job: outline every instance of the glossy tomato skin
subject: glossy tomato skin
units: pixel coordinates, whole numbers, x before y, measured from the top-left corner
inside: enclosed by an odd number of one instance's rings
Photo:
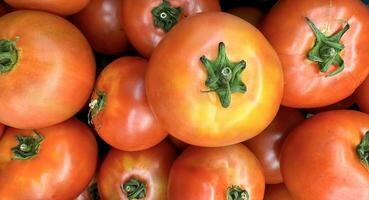
[[[146,99],[144,79],[147,66],[147,61],[138,57],[124,57],[116,60],[107,66],[99,76],[92,99],[97,99],[97,92],[104,92],[106,95],[105,107],[93,118],[93,124],[100,137],[106,142],[117,149],[128,151],[134,151],[146,149],[160,143],[167,135],[155,118],[151,111]]]
[[[141,151],[129,152],[120,151],[113,148],[106,157],[101,168],[98,180],[98,185],[102,199],[115,200],[128,200],[126,193],[123,193],[120,186],[130,179],[133,178],[137,179],[144,183],[146,187],[146,198],[144,199],[157,200],[166,199],[167,191],[167,186],[170,168],[176,157],[175,149],[173,147],[169,142],[164,141],[159,144],[149,149]]]
[[[153,51],[158,44],[164,37],[167,33],[165,31],[159,28],[155,27],[153,19],[152,10],[163,2],[162,0],[124,0],[122,4],[122,24],[125,30],[130,41],[137,51],[146,58],[150,57]],[[218,0],[167,0],[171,5],[175,7],[180,7],[182,10],[181,18],[183,18],[203,12],[214,11],[220,11],[220,6]]]
[[[247,147],[241,144],[237,144],[229,146],[213,148],[209,148],[190,146],[178,157],[171,168],[168,187],[168,200],[186,200],[190,199],[203,200],[226,200],[228,188],[234,185],[239,186],[247,191],[249,195],[249,199],[258,200],[263,200],[265,181],[260,163]]]
[[[36,131],[41,134],[44,138],[40,145],[39,151],[37,155],[27,160],[13,160],[14,156],[10,149],[18,145],[16,135],[29,136],[34,135],[34,131],[28,130],[21,130],[12,128],[8,128],[0,141],[0,194],[2,199],[28,199],[57,200],[72,199],[78,196],[88,184],[95,171],[97,159],[97,144],[94,136],[87,126],[73,118],[62,123],[43,129],[37,129]]]
[[[369,72],[367,65],[369,61],[369,51],[366,46],[369,42],[369,36],[364,30],[369,29],[369,13],[366,6],[359,0],[347,1],[333,0],[305,0],[299,1],[281,0],[275,5],[264,19],[261,26],[261,30],[271,43],[279,55],[283,68],[285,80],[285,90],[282,105],[290,107],[303,108],[312,108],[326,106],[337,102],[351,95],[358,86],[362,83]],[[307,58],[308,53],[313,46],[316,38],[312,30],[304,17],[310,18],[319,29],[325,34],[329,36],[337,32],[342,29],[346,21],[350,26],[349,30],[345,33],[340,41],[345,47],[340,55],[344,61],[344,70],[338,74],[330,77],[325,77],[330,73],[337,69],[337,66],[331,66],[326,74],[319,71],[319,65]]]
[[[81,11],[72,17],[72,21],[84,34],[90,43],[93,49],[98,52],[105,54],[112,55],[121,54],[129,49],[129,43],[125,33],[121,25],[120,13],[121,5],[122,0],[91,0],[89,4]]]
[[[290,131],[305,119],[302,113],[296,109],[281,107],[276,116],[270,125],[261,133],[255,137],[251,139],[244,142],[248,148],[252,151],[261,163],[267,184],[275,184],[283,182],[283,180],[280,169],[280,152],[284,141]]]
[[[229,13],[239,17],[245,20],[250,23],[256,27],[258,27],[264,15],[264,13],[260,8],[254,7],[248,7],[244,6],[246,7],[238,7],[227,10],[227,13]]]
[[[291,196],[285,185],[282,183],[280,184],[276,184],[266,185],[264,200],[294,200]]]
[[[95,64],[93,54],[87,41],[77,28],[63,18],[43,12],[37,11],[15,11],[0,18],[0,26],[8,28],[0,30],[0,40],[5,39],[16,40],[15,45],[19,52],[17,63],[10,72],[0,74],[0,103],[3,104],[0,115],[0,122],[12,127],[23,129],[32,129],[50,126],[66,120],[78,112],[86,103],[91,93],[95,77]]]
[[[184,20],[172,29],[165,38],[155,50],[149,62],[149,67],[146,77],[146,89],[149,102],[155,114],[165,130],[177,138],[192,145],[213,147],[222,146],[238,143],[254,136],[261,132],[272,120],[278,111],[283,91],[283,75],[278,58],[271,46],[258,30],[243,20],[230,14],[216,12],[199,14]],[[210,90],[205,84],[208,75],[206,69],[199,59],[204,55],[211,59],[216,59],[218,52],[218,45],[221,41],[225,44],[226,54],[231,61],[238,62],[243,59],[246,63],[246,68],[240,77],[247,87],[246,93],[232,93],[230,107],[224,108],[215,92],[203,92]],[[202,24],[207,24],[206,28]]]
[[[303,200],[320,199],[324,200],[337,199],[350,199],[365,200],[369,199],[369,175],[368,170],[361,162],[356,152],[356,148],[361,141],[364,135],[369,129],[369,115],[360,112],[347,110],[338,110],[320,113],[310,118],[301,124],[290,133],[286,140],[282,149],[281,158],[281,168],[284,181],[293,198],[299,200]]]
[[[367,78],[361,86],[355,91],[354,96],[354,100],[358,105],[361,111],[369,114],[369,78]]]
[[[44,1],[36,0],[4,0],[6,3],[13,7],[17,9],[24,10],[24,9],[28,10],[28,9],[45,11],[48,12],[60,15],[65,16],[71,15],[76,13],[82,9],[88,4],[90,0],[72,0],[74,1],[66,0],[42,0]]]

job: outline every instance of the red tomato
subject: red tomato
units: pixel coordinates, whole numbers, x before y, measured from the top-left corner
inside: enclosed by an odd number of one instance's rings
[[[293,200],[290,194],[284,184],[274,184],[270,185],[267,185],[266,188],[265,193],[264,200]]]
[[[209,148],[190,146],[180,155],[174,163],[171,169],[168,186],[168,200],[220,200],[241,199],[263,200],[265,182],[260,163],[247,147],[241,144],[237,144],[229,146],[214,148]]]
[[[47,128],[34,130],[21,130],[8,127],[0,142],[0,195],[2,199],[30,199],[59,200],[72,199],[78,196],[88,184],[95,171],[97,159],[97,144],[94,136],[87,126],[75,119],[71,119],[62,123]]]
[[[220,11],[220,6],[218,0],[124,0],[122,7],[122,24],[130,41],[137,51],[138,51],[145,57],[149,58],[157,45],[171,28],[178,23],[178,21],[184,18],[198,13],[210,11]]]
[[[302,0],[298,1],[284,0],[280,0],[271,10],[264,20],[261,30],[269,40],[279,55],[283,68],[285,80],[285,90],[282,105],[299,108],[309,108],[326,106],[337,102],[351,95],[354,91],[365,79],[369,72],[367,65],[369,62],[369,48],[366,47],[369,42],[369,36],[365,30],[369,30],[369,15],[368,8],[359,0],[344,1],[340,0]]]
[[[167,185],[170,168],[176,157],[175,149],[166,141],[163,142],[152,148],[143,151],[127,152],[112,149],[107,156],[102,165],[98,181],[98,186],[102,199],[115,200],[142,199],[159,200],[166,199],[167,193]]]
[[[72,17],[72,21],[84,34],[90,43],[93,49],[100,53],[107,54],[111,55],[120,54],[128,50],[129,46],[128,40],[121,26],[120,19],[121,0],[92,0],[83,10]]]
[[[164,129],[175,137],[189,144],[212,147],[228,145],[238,143],[259,134],[272,120],[278,111],[283,91],[283,75],[277,55],[262,34],[253,26],[241,19],[229,14],[218,12],[208,12],[199,14],[184,20],[168,33],[166,37],[155,50],[150,60],[146,80],[147,94],[150,105]]]
[[[81,10],[88,4],[90,0],[4,0],[6,3],[13,7],[17,9],[27,9],[40,10],[53,13],[64,16],[71,15],[76,13]]]
[[[281,107],[277,115],[272,122],[262,133],[251,139],[244,142],[255,155],[261,163],[267,184],[275,184],[283,182],[283,181],[280,169],[280,152],[284,141],[289,132],[296,126],[304,120],[303,114],[299,111],[291,108]]]
[[[361,111],[368,113],[369,113],[369,76],[364,83],[358,88],[354,94],[354,100],[358,105]]]
[[[6,63],[0,66],[0,102],[1,106],[0,121],[6,125],[22,129],[32,129],[50,126],[66,120],[78,112],[85,104],[92,90],[95,77],[95,67],[94,58],[90,47],[87,41],[77,28],[73,26],[70,22],[58,16],[38,11],[15,11],[0,18],[0,27],[7,27],[0,30],[0,63]]]
[[[144,59],[137,57],[124,57],[114,61],[105,68],[99,76],[91,102],[90,117],[95,128],[101,138],[109,144],[118,149],[128,151],[134,151],[146,149],[160,143],[167,135],[154,117],[146,99],[144,83],[144,79],[147,63]]]
[[[369,115],[355,111],[345,110],[339,110],[320,113],[308,119],[292,131],[287,138],[284,144],[281,155],[281,168],[284,181],[293,198],[300,200],[309,200],[316,199],[323,200],[344,199],[367,200],[369,199],[369,139]]]
[[[229,13],[239,17],[245,20],[253,25],[257,27],[261,21],[264,15],[264,12],[260,9],[256,7],[238,7],[227,10],[228,14]]]

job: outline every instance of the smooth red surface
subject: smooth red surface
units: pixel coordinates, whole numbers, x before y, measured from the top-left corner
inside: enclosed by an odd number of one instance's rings
[[[264,200],[294,200],[291,196],[289,192],[284,184],[273,184],[271,185],[266,185],[265,196],[264,195]]]
[[[367,78],[365,82],[357,89],[354,95],[354,99],[356,103],[357,103],[361,111],[365,112],[369,114],[369,78]]]

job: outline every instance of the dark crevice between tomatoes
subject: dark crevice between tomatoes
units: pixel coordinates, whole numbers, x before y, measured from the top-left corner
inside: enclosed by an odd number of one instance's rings
[[[90,103],[89,104],[88,120],[88,124],[91,125],[93,124],[93,121],[96,116],[104,109],[106,102],[106,93],[101,91],[97,91],[96,93],[97,97],[96,99],[92,99]],[[96,130],[98,130],[99,129],[101,125],[100,123],[95,123],[97,124],[94,124]]]
[[[158,6],[153,8],[151,12],[152,13],[155,27],[159,28],[165,31],[166,32],[170,31],[173,27],[178,21],[182,12],[181,8],[179,7],[172,7],[168,1],[167,0],[163,0],[163,2]]]
[[[239,186],[231,186],[233,187],[229,187],[227,191],[227,200],[249,200],[249,196],[248,192],[244,189],[243,189]]]
[[[38,153],[40,149],[40,146],[44,138],[40,133],[34,130],[34,134],[31,136],[23,136],[17,135],[16,138],[17,142],[18,140],[18,145],[12,148],[11,150],[14,155],[13,160],[26,160],[35,157]]]
[[[95,200],[99,200],[101,199],[99,193],[96,181],[95,183],[93,183],[90,187],[89,185],[88,192],[90,199]]]
[[[350,27],[350,26],[347,22],[341,30],[331,36],[327,36],[320,31],[310,19],[306,17],[306,19],[315,34],[316,38],[315,44],[308,54],[308,59],[317,63],[320,67],[320,72],[324,73],[327,72],[331,65],[338,65],[339,68],[325,76],[328,77],[336,75],[343,71],[345,67],[344,64],[344,60],[341,58],[340,53],[344,48],[344,45],[340,43],[341,38]]]
[[[204,56],[200,58],[201,63],[207,68],[208,77],[205,83],[209,90],[203,92],[216,92],[218,96],[223,107],[226,108],[230,106],[231,100],[231,94],[236,92],[243,93],[247,91],[246,85],[242,82],[241,78],[241,74],[246,67],[246,61],[242,60],[238,62],[231,62],[226,55],[225,46],[224,42],[219,42],[218,53],[217,57],[213,62]]]
[[[122,192],[126,194],[126,195],[129,200],[138,199],[142,199],[146,197],[146,187],[142,182],[137,179],[133,178],[131,178],[122,185],[121,188]]]
[[[360,143],[357,147],[357,153],[361,161],[369,171],[369,131],[367,131],[364,137]]]
[[[13,68],[16,64],[18,60],[18,51],[16,47],[16,43],[19,39],[19,37],[18,37],[14,40],[10,40],[4,39],[0,40],[0,74],[6,73],[12,70]]]

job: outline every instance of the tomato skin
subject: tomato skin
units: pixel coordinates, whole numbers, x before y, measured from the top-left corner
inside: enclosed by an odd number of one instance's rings
[[[365,47],[369,42],[369,36],[364,30],[369,29],[369,13],[366,6],[359,0],[348,1],[330,0],[307,0],[297,1],[281,0],[274,6],[265,18],[261,26],[261,30],[271,43],[279,55],[283,68],[285,80],[285,90],[282,105],[290,107],[301,108],[310,108],[321,107],[336,103],[351,95],[354,91],[365,79],[369,72],[367,65],[369,61],[369,50]],[[309,51],[313,46],[316,38],[312,30],[304,17],[309,17],[321,31],[327,30],[326,35],[331,35],[339,30],[343,27],[343,20],[346,20],[350,26],[349,30],[342,36],[341,43],[346,47],[340,54],[345,63],[345,67],[343,71],[338,74],[331,77],[325,76],[337,69],[337,66],[331,66],[326,74],[319,71],[319,65],[312,61],[308,60],[307,56]]]
[[[92,99],[97,99],[96,91],[101,91],[106,93],[106,100],[104,109],[99,112],[97,116],[93,118],[93,124],[100,137],[109,144],[118,149],[128,151],[134,151],[146,149],[160,143],[168,134],[162,130],[160,125],[154,117],[147,102],[145,93],[144,80],[147,65],[147,61],[138,57],[124,57],[114,61],[106,67],[100,75],[98,79]]]
[[[88,40],[94,50],[101,53],[111,55],[115,55],[123,53],[129,49],[129,43],[125,33],[121,25],[120,18],[121,0],[91,0],[89,4],[81,11],[75,15],[72,16],[72,21],[84,34]]]
[[[149,62],[149,67],[146,76],[146,86],[147,96],[152,109],[164,129],[175,137],[189,144],[210,147],[223,146],[238,143],[254,136],[261,132],[271,122],[278,110],[283,92],[283,75],[277,55],[267,41],[257,29],[243,20],[230,14],[217,12],[199,13],[184,20],[173,28],[155,50]],[[209,90],[205,84],[207,77],[207,71],[200,61],[200,57],[204,55],[209,58],[213,59],[217,58],[219,42],[224,42],[228,58],[234,62],[245,60],[247,64],[245,71],[240,75],[248,90],[244,93],[235,93],[231,95],[232,100],[229,108],[223,108],[218,97],[215,92],[203,92]],[[206,28],[201,24],[207,24]],[[247,44],[241,41],[249,41]]]
[[[284,181],[293,198],[299,200],[303,200],[320,199],[324,200],[333,199],[350,199],[365,200],[369,199],[369,174],[367,169],[361,162],[356,152],[356,148],[369,128],[369,115],[360,112],[347,110],[339,110],[320,113],[308,119],[292,131],[287,138],[282,149],[281,158],[281,168]]]
[[[125,193],[123,193],[120,187],[125,182],[132,178],[140,179],[146,186],[146,199],[165,199],[167,194],[167,185],[170,168],[176,157],[175,149],[166,141],[164,141],[159,144],[149,149],[143,150],[144,151],[128,152],[120,151],[113,148],[111,150],[103,162],[98,179],[98,186],[102,199],[115,200],[128,200]]]
[[[270,185],[267,185],[266,188],[265,193],[264,200],[293,200],[289,192],[284,184],[274,184]]]
[[[367,78],[363,84],[355,91],[354,96],[354,100],[358,105],[359,107],[362,112],[369,113],[369,78]]]
[[[164,1],[161,0],[124,0],[122,4],[122,24],[125,30],[130,41],[137,51],[144,57],[149,58],[155,48],[161,40],[165,37],[166,33],[161,29],[154,26],[151,10],[155,7],[159,5]],[[220,6],[218,0],[168,0],[171,5],[175,7],[181,7],[183,12],[182,18],[185,17],[197,14],[198,13],[210,11],[220,11]]]
[[[28,10],[30,9],[35,10],[39,10],[49,12],[60,15],[65,16],[71,15],[76,13],[82,9],[88,4],[90,0],[72,0],[74,1],[66,0],[49,0],[45,1],[35,0],[3,0],[12,7],[17,9],[24,10]]]
[[[8,199],[28,199],[57,200],[72,199],[78,196],[88,184],[95,171],[97,159],[97,144],[94,136],[87,126],[73,118],[62,123],[46,128],[37,130],[44,138],[40,146],[39,153],[34,157],[27,160],[12,160],[14,154],[9,150],[18,144],[15,135],[31,136],[34,132],[30,130],[21,130],[8,127],[0,142],[0,192],[1,198]]]
[[[295,109],[285,107],[281,107],[276,116],[272,122],[263,132],[251,139],[244,142],[248,148],[252,151],[261,163],[267,184],[275,184],[283,182],[283,180],[280,169],[280,152],[284,141],[289,132],[300,123],[304,120],[303,114],[299,111]]]
[[[260,9],[256,7],[238,7],[234,8],[227,10],[227,13],[229,13],[239,17],[250,23],[256,27],[258,27],[264,15],[265,15],[263,11]]]
[[[250,199],[259,200],[263,199],[265,183],[260,163],[247,147],[241,144],[234,145],[223,147],[209,148],[190,146],[180,155],[174,163],[170,172],[168,188],[168,200],[186,200],[190,199],[203,200],[226,200],[227,189],[233,185],[239,186],[243,189],[247,189]]]
[[[15,47],[19,49],[19,55],[17,63],[11,71],[0,75],[0,103],[3,104],[0,115],[0,122],[9,126],[22,129],[33,129],[47,127],[59,123],[68,119],[78,112],[85,104],[91,93],[95,77],[95,64],[93,54],[87,41],[77,28],[73,26],[70,22],[58,16],[38,11],[15,11],[0,18],[0,26],[8,28],[0,30],[0,39],[9,39],[13,40],[19,37]]]

